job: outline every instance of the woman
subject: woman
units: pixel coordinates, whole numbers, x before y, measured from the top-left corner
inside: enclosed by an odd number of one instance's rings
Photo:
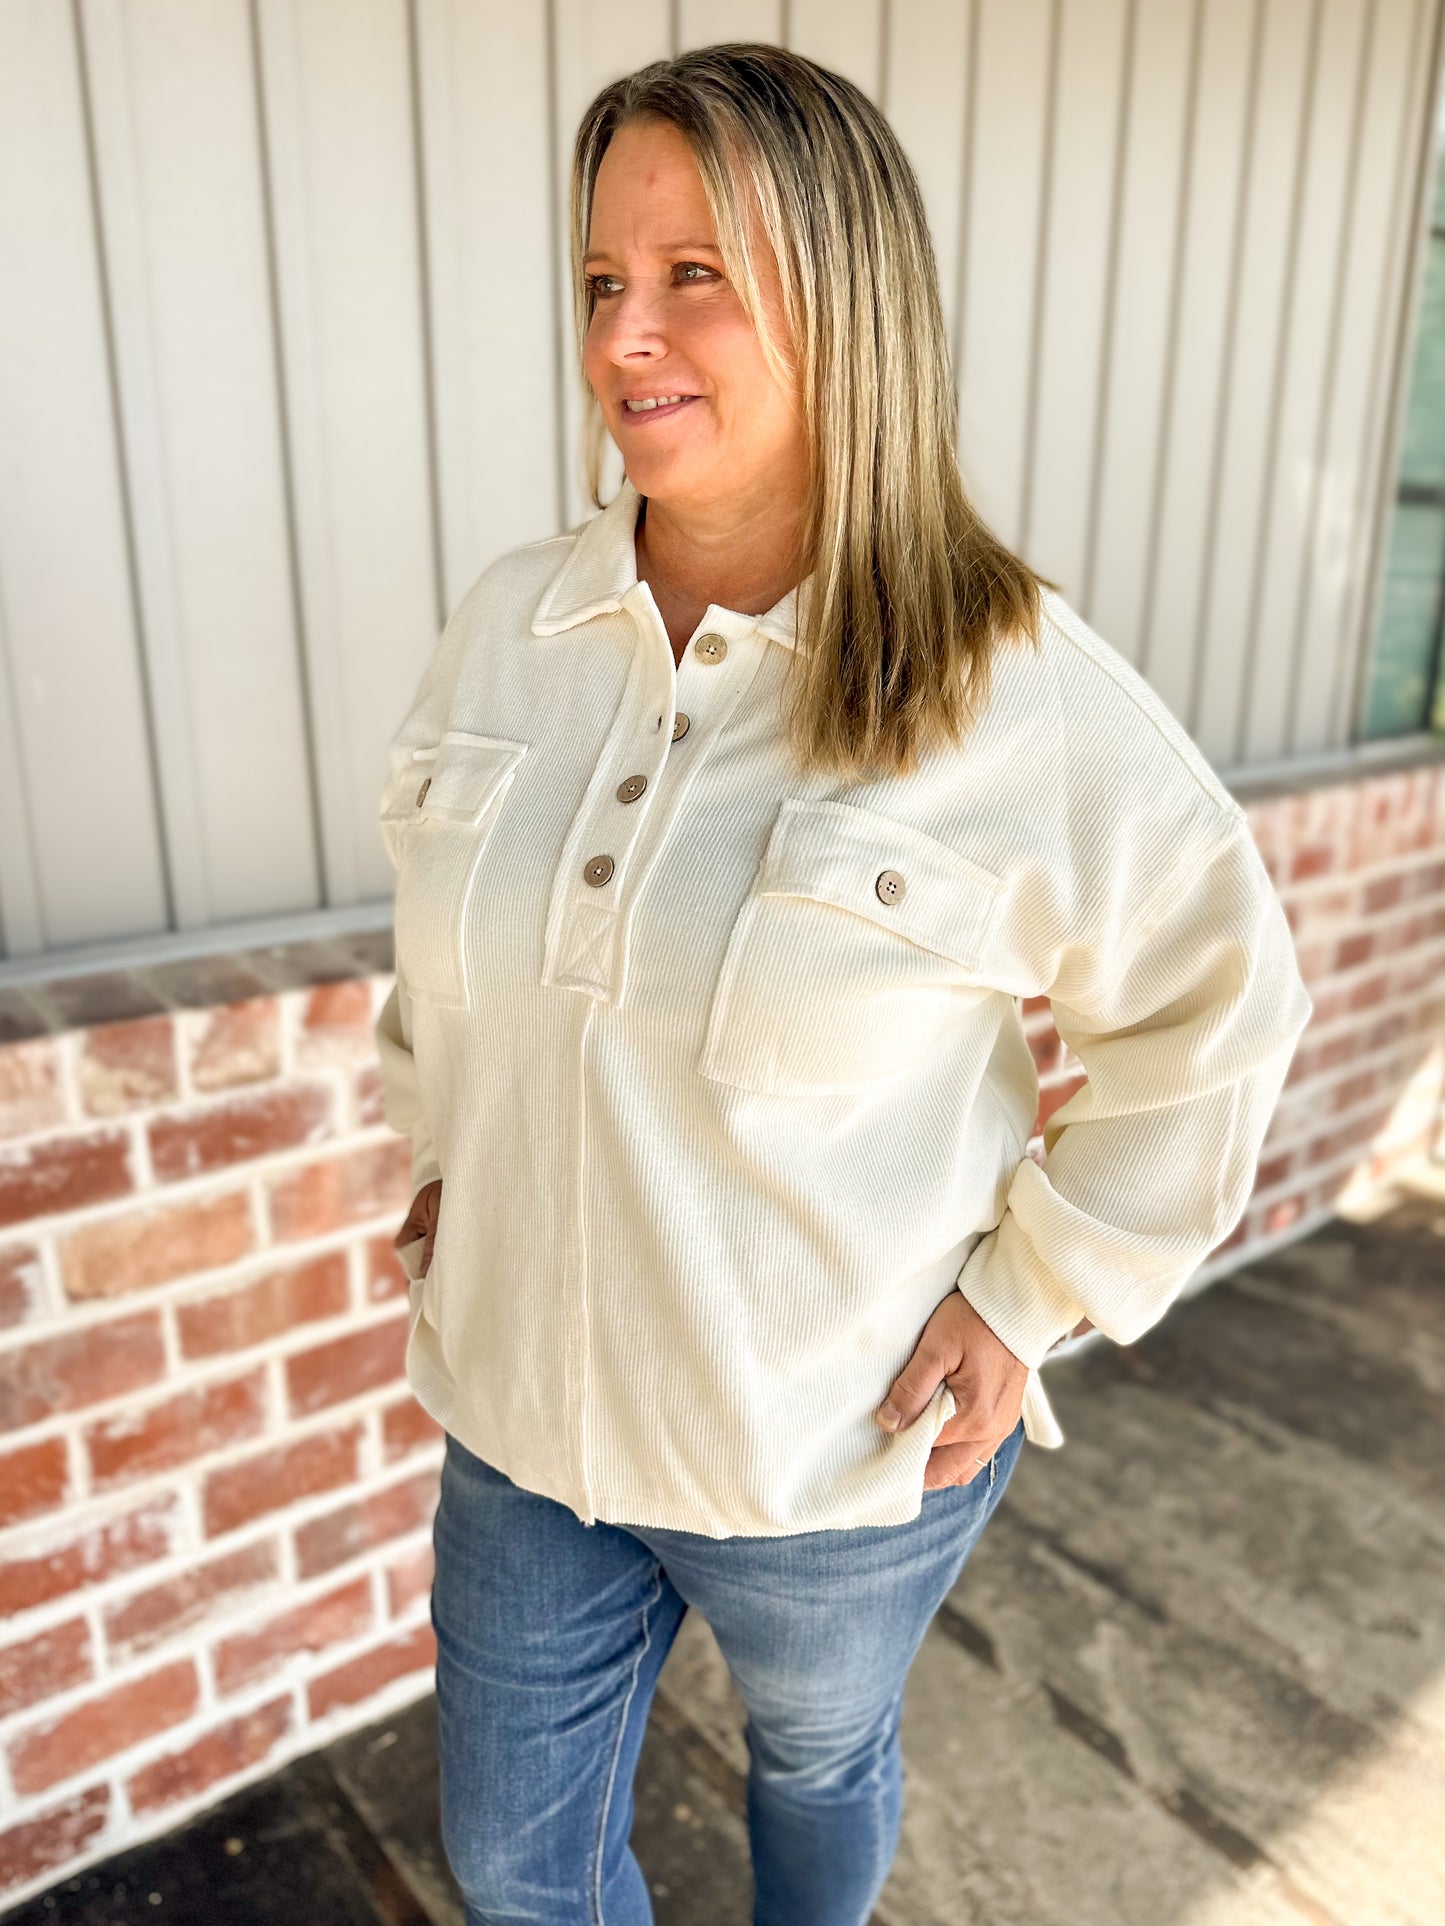
[[[851,83],[779,48],[739,44],[656,64],[603,90],[578,130],[571,188],[573,259],[594,503],[603,426],[625,462],[622,492],[581,528],[503,555],[463,598],[393,742],[381,822],[397,868],[397,982],[377,1024],[390,1122],[412,1135],[414,1205],[396,1240],[411,1279],[410,1382],[448,1434],[434,1546],[444,1840],[473,1921],[647,1922],[651,1905],[629,1841],[632,1774],[658,1673],[689,1604],[708,1618],[748,1712],[748,1811],[759,1926],[849,1926],[867,1919],[895,1851],[901,1813],[900,1706],[911,1657],[1006,1486],[1024,1440],[1061,1444],[1036,1368],[1081,1323],[1125,1344],[1149,1327],[1244,1209],[1265,1128],[1311,1005],[1244,813],[1145,682],[972,513],[956,465],[954,394],[931,249],[916,182],[888,124]],[[1039,1093],[1017,1000],[1045,995],[1090,1079],[1045,1125],[1043,1168],[1026,1153]]]

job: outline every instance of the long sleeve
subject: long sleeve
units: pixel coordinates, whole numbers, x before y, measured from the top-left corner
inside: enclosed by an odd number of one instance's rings
[[[1043,1167],[1026,1155],[1012,1175],[1003,1217],[971,1252],[956,1285],[1008,1348],[1031,1368],[1084,1316],[1116,1343],[1131,1343],[1162,1316],[1186,1280],[1241,1218],[1254,1184],[1258,1155],[1297,1042],[1314,1008],[1300,976],[1287,920],[1242,813],[1221,839],[1207,847],[1185,845],[1121,942],[1089,941],[1064,949],[1051,995],[1056,1028],[1083,1063],[1089,1080],[1045,1122]]]
[[[426,1184],[442,1176],[422,1099],[412,1043],[411,1004],[403,974],[398,964],[394,984],[373,1026],[381,1066],[384,1118],[398,1134],[410,1134],[412,1142],[412,1198]]]

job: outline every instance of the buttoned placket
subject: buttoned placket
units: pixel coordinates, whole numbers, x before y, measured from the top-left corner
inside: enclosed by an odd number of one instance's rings
[[[585,1052],[598,1008],[621,1003],[625,994],[628,939],[653,864],[701,772],[706,756],[757,674],[770,644],[753,619],[710,605],[678,662],[649,586],[639,581],[621,598],[635,625],[636,639],[624,694],[561,852],[553,885],[544,944],[543,987],[584,992],[587,999],[577,1034],[575,1193],[570,1210],[580,1338],[564,1349],[567,1407],[577,1414],[576,1456],[582,1523],[593,1526],[597,1515],[588,1458],[588,1401],[591,1377],[588,1254],[585,1218],[587,1139]]]
[[[619,1004],[625,994],[628,939],[650,870],[700,773],[708,753],[757,674],[770,644],[753,619],[710,604],[678,662],[648,585],[640,581],[622,598],[638,633],[624,695],[563,846],[553,884],[544,944],[543,986],[579,990],[608,1004]]]

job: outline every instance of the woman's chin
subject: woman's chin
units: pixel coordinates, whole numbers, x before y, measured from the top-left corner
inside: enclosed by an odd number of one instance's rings
[[[640,452],[629,452],[625,457],[624,466],[627,477],[639,494],[663,504],[685,502],[706,493],[705,472],[701,464],[678,457],[649,456]]]

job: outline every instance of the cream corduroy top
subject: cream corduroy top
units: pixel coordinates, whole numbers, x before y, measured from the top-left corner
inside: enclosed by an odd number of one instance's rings
[[[1026,1365],[1025,1436],[1044,1447],[1063,1443],[1037,1367],[1082,1317],[1122,1345],[1149,1329],[1244,1211],[1266,1128],[1311,1009],[1284,915],[1241,809],[1150,685],[1057,595],[1045,590],[1042,644],[1001,648],[983,717],[961,744],[928,753],[912,775],[857,782],[801,776],[785,748],[780,703],[800,590],[760,617],[710,605],[679,664],[635,560],[636,490],[627,483],[608,508],[565,535],[512,550],[484,571],[447,624],[391,746],[379,821],[396,870],[396,982],[376,1024],[388,1122],[412,1136],[412,1188],[445,1179],[434,1258],[423,1280],[412,1244],[408,1376],[421,1403],[474,1453],[580,1517],[725,1536],[902,1523],[920,1513],[925,1459],[955,1400],[943,1385],[914,1425],[890,1437],[872,1416],[938,1302],[955,1286]],[[1041,1163],[1026,1153],[1040,1092],[1019,1009],[1042,997],[1089,1080],[1046,1120]]]

